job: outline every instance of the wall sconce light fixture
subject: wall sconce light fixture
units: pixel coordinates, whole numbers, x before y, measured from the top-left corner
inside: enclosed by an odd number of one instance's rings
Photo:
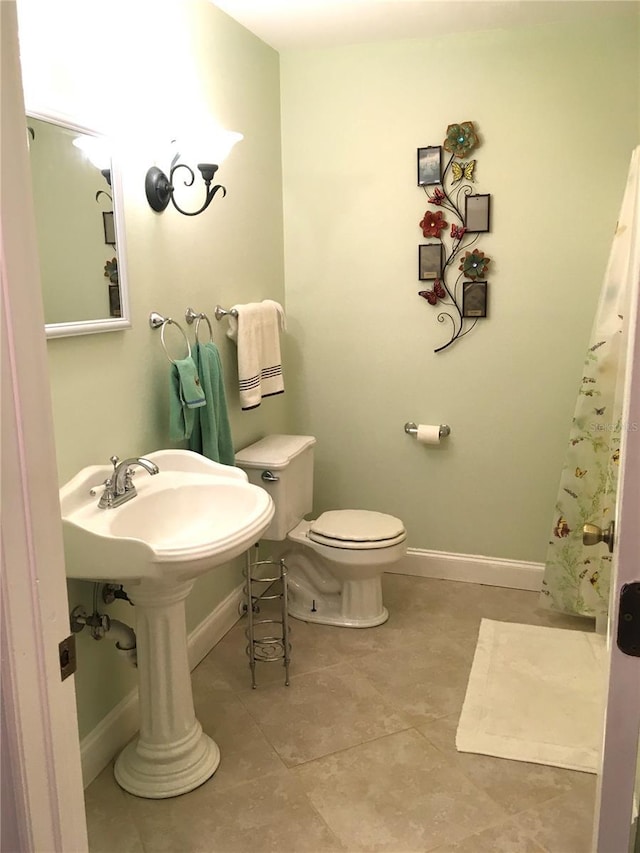
[[[145,189],[148,202],[152,209],[158,212],[164,211],[170,202],[182,214],[188,216],[195,216],[206,210],[218,191],[222,189],[222,196],[226,195],[226,188],[219,184],[211,186],[214,176],[220,165],[237,142],[243,139],[243,135],[239,133],[230,131],[220,131],[215,137],[212,145],[205,155],[215,162],[203,162],[197,163],[197,168],[200,172],[205,185],[205,199],[200,208],[194,211],[188,211],[181,208],[176,201],[174,195],[174,177],[178,169],[186,169],[188,174],[184,181],[184,186],[192,186],[195,179],[195,174],[193,169],[185,163],[178,162],[181,155],[176,153],[171,163],[168,177],[160,168],[154,166],[148,170],[145,181]]]

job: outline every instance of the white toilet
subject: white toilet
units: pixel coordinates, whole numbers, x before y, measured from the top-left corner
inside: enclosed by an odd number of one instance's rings
[[[316,440],[311,436],[270,435],[236,453],[236,464],[246,472],[251,483],[267,489],[275,504],[275,515],[263,538],[270,541],[287,542],[290,546],[282,553],[289,572],[289,614],[301,620],[345,627],[364,628],[379,625],[386,621],[389,614],[382,601],[381,576],[386,568],[403,557],[406,552],[406,532],[402,521],[390,515],[364,510],[341,510],[325,512],[313,521],[302,520],[312,509],[313,479],[313,450]]]

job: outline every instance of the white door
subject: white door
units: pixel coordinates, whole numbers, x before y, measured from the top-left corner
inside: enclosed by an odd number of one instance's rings
[[[58,644],[69,635],[69,623],[46,346],[28,158],[26,126],[20,71],[15,3],[0,1],[0,53],[2,88],[2,191],[0,195],[0,316],[2,423],[2,517],[0,589],[1,698],[2,730],[1,754],[2,782],[1,813],[2,848],[53,853],[81,853],[87,849],[74,678],[61,679]]]
[[[612,567],[612,587],[609,620],[609,662],[607,702],[602,762],[598,783],[593,850],[597,853],[626,853],[633,848],[634,841],[632,827],[634,796],[638,762],[638,740],[640,729],[640,657],[625,655],[617,646],[619,606],[621,592],[625,585],[640,581],[640,327],[639,323],[640,277],[640,219],[639,188],[635,185],[635,201],[633,213],[628,227],[632,228],[632,248],[627,271],[631,289],[629,325],[629,339],[622,420],[621,467],[618,488],[615,539]],[[640,633],[640,614],[635,620]],[[636,162],[640,157],[640,149],[636,149]],[[635,623],[632,616],[627,626]]]

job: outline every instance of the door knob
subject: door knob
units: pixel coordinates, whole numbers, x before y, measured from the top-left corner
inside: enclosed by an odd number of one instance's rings
[[[583,535],[582,539],[585,546],[597,545],[600,541],[607,544],[609,552],[613,552],[615,535],[615,525],[613,519],[604,531],[597,525],[588,523],[583,526]]]

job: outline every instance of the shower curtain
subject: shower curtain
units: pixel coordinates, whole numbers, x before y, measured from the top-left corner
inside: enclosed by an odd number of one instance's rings
[[[640,424],[622,424],[621,419],[626,347],[625,319],[634,279],[638,280],[640,270],[631,268],[633,241],[638,239],[638,217],[640,213],[640,146],[633,153],[625,192],[583,369],[555,510],[547,553],[541,599],[543,605],[568,613],[599,618],[606,617],[608,609],[611,557],[604,545],[585,547],[582,543],[582,526],[589,521],[605,529],[614,517],[619,462],[621,429],[640,429]]]

